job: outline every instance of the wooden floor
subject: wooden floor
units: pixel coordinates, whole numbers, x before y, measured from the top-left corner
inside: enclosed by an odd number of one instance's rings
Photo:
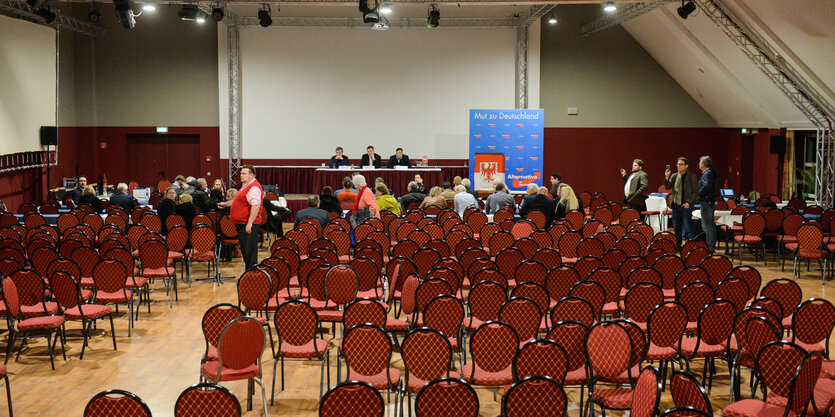
[[[216,285],[210,281],[195,282],[190,289],[181,283],[179,301],[171,308],[159,281],[152,293],[153,304],[151,314],[143,307],[131,337],[127,337],[127,319],[122,308],[116,322],[118,350],[113,350],[109,333],[94,337],[85,354],[84,360],[78,360],[82,342],[76,331],[68,337],[65,362],[58,353],[54,372],[50,368],[44,338],[33,340],[16,363],[13,358],[8,362],[15,416],[81,416],[88,400],[99,391],[116,388],[130,391],[143,398],[155,416],[173,416],[175,401],[183,389],[198,382],[199,363],[204,347],[200,324],[203,313],[210,306],[222,302],[237,303],[235,280],[228,279],[223,285]],[[289,362],[286,367],[287,390],[277,394],[275,405],[268,408],[270,415],[299,416],[317,416],[319,368],[318,362]],[[833,300],[827,293],[835,290],[835,282],[821,286],[819,272],[814,269],[810,272],[803,271],[798,281],[803,289],[804,299],[819,297]],[[710,396],[717,416],[728,403],[728,373],[725,365],[717,363],[719,370]],[[492,391],[478,389],[482,416],[498,416],[501,403],[494,401]],[[767,268],[760,262],[754,262],[750,254],[744,260],[761,270],[764,281],[780,277],[791,277],[790,266],[784,274],[770,262]],[[246,382],[224,383],[240,400],[245,411]],[[268,396],[273,363],[268,348],[263,357]],[[238,260],[223,265],[223,275],[239,275],[243,270]],[[253,408],[246,416],[263,416],[257,385]],[[668,391],[662,396],[662,410],[672,404]],[[572,401],[579,401],[579,390],[569,389],[568,394]],[[6,415],[4,396],[0,390],[0,415]],[[395,353],[392,364],[402,370],[403,366],[399,355]],[[748,391],[748,372],[743,375],[743,393]],[[573,416],[579,415],[575,404],[570,404],[569,413]],[[195,276],[205,276],[205,267],[198,266]],[[67,329],[79,329],[80,325],[72,322]],[[0,349],[5,352],[5,329]],[[335,360],[331,360],[333,377]],[[260,256],[266,256],[266,250],[262,250]],[[696,367],[701,372],[701,362]]]

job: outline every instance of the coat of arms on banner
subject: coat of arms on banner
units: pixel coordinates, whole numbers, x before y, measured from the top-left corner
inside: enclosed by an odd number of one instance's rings
[[[475,189],[480,190],[487,190],[491,189],[494,182],[497,181],[504,182],[505,174],[505,159],[503,154],[499,153],[477,153],[475,156]]]

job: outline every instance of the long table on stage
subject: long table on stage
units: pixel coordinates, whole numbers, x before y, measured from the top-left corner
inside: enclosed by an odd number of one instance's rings
[[[406,170],[383,169],[367,170],[358,169],[350,170],[331,169],[314,166],[256,166],[259,183],[264,184],[276,185],[284,194],[301,194],[320,193],[323,186],[327,185],[337,189],[341,188],[341,182],[344,177],[355,171],[362,173],[366,178],[367,182],[372,185],[376,177],[381,177],[397,196],[403,196],[407,191],[407,186],[409,181],[413,180],[415,173],[422,173],[424,177],[424,183],[429,187],[439,185],[444,181],[451,181],[456,176],[467,177],[469,168],[462,166],[447,166],[420,168],[414,168]]]

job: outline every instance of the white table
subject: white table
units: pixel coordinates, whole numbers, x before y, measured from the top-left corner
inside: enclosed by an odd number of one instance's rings
[[[742,222],[742,215],[732,215],[730,210],[714,210],[714,218],[717,224],[726,226],[731,227]],[[701,220],[701,214],[699,210],[694,210],[692,214],[693,219]]]
[[[659,216],[653,215],[648,217],[647,221],[656,233],[667,229],[667,216],[663,214],[668,208],[666,198],[657,196],[649,196],[645,201],[647,211],[661,211],[660,222],[659,224]]]

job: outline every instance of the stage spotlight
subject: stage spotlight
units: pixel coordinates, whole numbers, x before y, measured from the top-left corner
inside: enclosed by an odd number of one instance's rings
[[[44,19],[45,23],[47,24],[51,24],[56,18],[56,14],[52,12],[51,11],[48,7],[44,6],[45,7],[38,8],[35,12],[37,15]]]
[[[615,12],[617,9],[617,7],[613,1],[609,1],[607,2],[606,2],[604,7],[603,10],[609,13]]]
[[[224,11],[222,7],[214,7],[212,10],[212,14],[211,14],[213,19],[218,22],[222,21],[225,15]]]
[[[427,20],[427,26],[434,28],[439,26],[440,16],[440,12],[437,5],[432,4],[429,9]]]
[[[556,15],[550,14],[548,18],[548,23],[553,25],[557,23],[557,18],[554,16]]]
[[[390,14],[392,13],[392,9],[390,5],[385,4],[383,5],[382,5],[380,9],[380,13],[385,14]]]
[[[101,21],[102,17],[101,13],[97,10],[94,10],[89,13],[88,14],[88,20],[89,20],[94,23],[98,23]]]
[[[190,20],[194,21],[200,16],[201,12],[196,5],[183,5],[181,9],[178,14],[181,20]]]
[[[258,12],[258,18],[260,26],[265,27],[269,27],[273,22],[271,18],[271,10],[269,5],[265,4]]]
[[[682,6],[676,9],[679,16],[683,19],[687,19],[690,14],[695,11],[697,7],[695,3],[691,0],[686,3],[682,0]]]
[[[156,8],[154,4],[144,4],[142,8],[144,12],[145,11],[155,11],[156,9]]]
[[[379,5],[376,0],[359,0],[359,10],[363,15],[363,22],[368,23],[377,23],[380,21],[379,16]]]
[[[135,16],[131,8],[128,0],[114,0],[115,10],[116,15],[118,19],[122,25],[124,29],[131,29],[135,27]]]

